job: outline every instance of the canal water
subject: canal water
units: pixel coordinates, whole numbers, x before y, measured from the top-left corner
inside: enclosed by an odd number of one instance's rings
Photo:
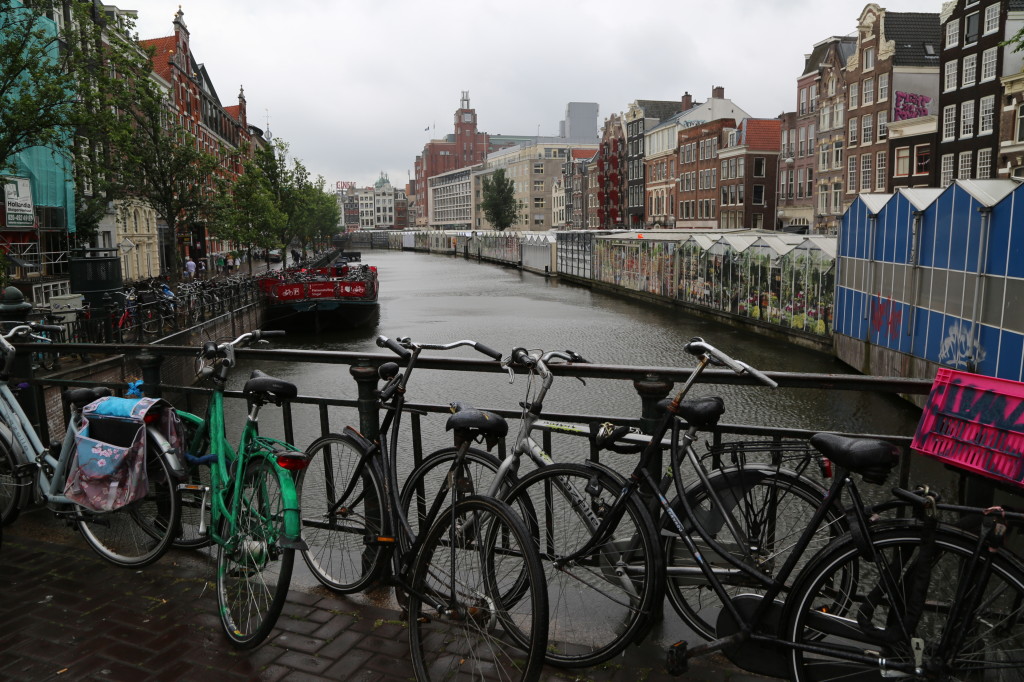
[[[378,267],[380,283],[380,320],[359,330],[319,333],[292,331],[272,347],[383,353],[374,343],[375,336],[411,337],[414,341],[440,343],[472,338],[506,354],[513,348],[571,349],[598,364],[675,367],[693,367],[696,361],[681,349],[695,335],[763,371],[854,373],[832,356],[689,315],[679,310],[615,296],[505,266],[469,261],[459,257],[384,250],[363,251],[363,262]],[[920,411],[898,397],[858,392],[709,385],[695,388],[693,395],[721,394],[727,407],[723,422],[875,434],[912,435]],[[442,404],[458,399],[476,405],[514,409],[525,393],[525,380],[521,376],[512,387],[502,375],[419,370],[410,384],[409,401]],[[630,417],[639,417],[640,401],[630,381],[588,379],[585,386],[573,378],[556,378],[545,405],[547,411]],[[354,399],[356,387],[345,366],[263,363],[262,368],[298,384],[301,394]],[[467,347],[448,353],[453,357],[484,358]]]

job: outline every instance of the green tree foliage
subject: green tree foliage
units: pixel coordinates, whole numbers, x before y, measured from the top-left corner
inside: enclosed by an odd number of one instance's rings
[[[482,185],[482,200],[480,208],[488,222],[498,230],[504,230],[519,221],[520,207],[515,198],[514,187],[514,181],[506,176],[504,169],[498,169],[489,177],[484,177]]]
[[[255,161],[250,160],[245,163],[244,172],[233,184],[219,215],[220,219],[212,230],[216,236],[234,243],[244,248],[249,254],[248,261],[251,273],[253,248],[269,249],[277,246],[275,232],[288,218],[281,211],[271,187],[261,168]]]

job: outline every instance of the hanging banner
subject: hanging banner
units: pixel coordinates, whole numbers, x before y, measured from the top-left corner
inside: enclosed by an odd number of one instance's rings
[[[7,228],[32,228],[35,223],[34,209],[30,181],[26,178],[4,177],[4,185],[6,220]]]

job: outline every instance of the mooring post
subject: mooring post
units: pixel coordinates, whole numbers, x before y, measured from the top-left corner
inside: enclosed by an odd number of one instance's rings
[[[141,369],[143,382],[142,388],[144,394],[148,397],[158,398],[162,397],[162,390],[161,367],[163,361],[163,357],[147,351],[142,351],[137,357],[137,361]]]
[[[363,360],[356,364],[351,366],[349,371],[357,382],[358,394],[357,402],[360,420],[360,431],[366,438],[376,441],[379,436],[379,407],[377,390],[378,376],[376,367],[370,366],[367,361]]]

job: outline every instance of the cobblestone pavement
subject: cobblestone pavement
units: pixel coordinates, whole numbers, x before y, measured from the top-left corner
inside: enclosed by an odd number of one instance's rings
[[[0,555],[0,681],[27,682],[80,680],[226,682],[237,680],[300,681],[328,680],[383,681],[412,679],[405,627],[397,611],[329,594],[319,589],[293,589],[274,633],[263,645],[251,652],[236,652],[222,634],[213,585],[215,563],[200,554],[173,550],[155,564],[140,571],[111,566],[92,552],[75,531],[37,520],[42,510],[25,514],[5,529]],[[661,648],[646,650],[634,647],[622,657],[598,668],[579,670],[545,669],[543,680],[653,681],[674,679],[743,682],[766,679],[740,672],[722,659],[694,660],[686,677],[672,679],[664,672]]]

